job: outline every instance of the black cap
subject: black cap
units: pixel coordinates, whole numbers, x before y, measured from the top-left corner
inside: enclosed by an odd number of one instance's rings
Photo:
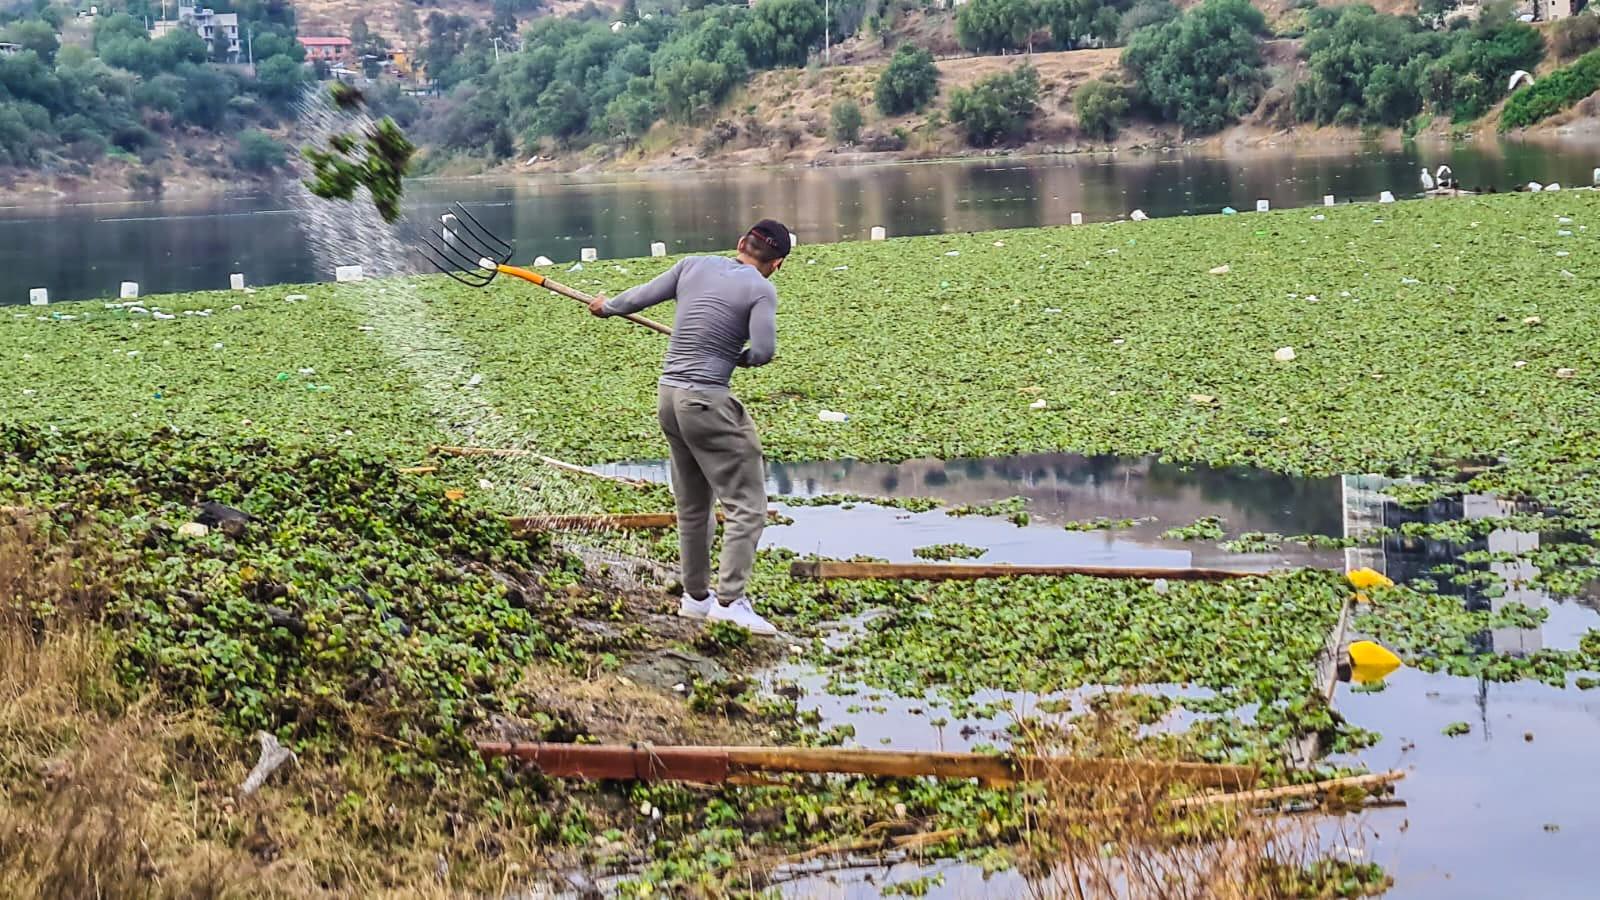
[[[792,249],[791,232],[786,226],[772,219],[765,219],[752,226],[749,232],[749,236],[759,241],[774,252],[778,258],[786,257]]]

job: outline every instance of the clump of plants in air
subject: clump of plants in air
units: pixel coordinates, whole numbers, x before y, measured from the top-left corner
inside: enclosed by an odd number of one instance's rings
[[[366,187],[375,207],[385,222],[394,222],[400,217],[403,182],[416,148],[391,118],[386,117],[369,125],[362,134],[338,133],[329,137],[327,149],[310,146],[303,148],[302,155],[312,164],[313,174],[304,183],[314,195],[325,199],[352,200],[360,188]],[[365,103],[358,89],[336,82],[331,96],[335,105],[346,111],[359,110]]]

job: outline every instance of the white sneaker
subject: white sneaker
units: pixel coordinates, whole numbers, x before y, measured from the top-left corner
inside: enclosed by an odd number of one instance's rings
[[[682,595],[677,613],[679,617],[691,619],[705,619],[713,608],[719,605],[715,591],[709,591],[705,599],[696,601],[688,592]]]
[[[709,621],[723,621],[742,626],[753,634],[760,636],[774,636],[778,633],[776,628],[764,618],[755,612],[748,598],[741,597],[729,604],[714,603],[706,616]]]

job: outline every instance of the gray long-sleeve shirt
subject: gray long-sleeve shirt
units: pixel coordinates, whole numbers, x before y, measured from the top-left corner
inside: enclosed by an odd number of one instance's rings
[[[661,276],[607,300],[603,307],[607,316],[632,314],[669,299],[677,298],[675,322],[659,383],[680,388],[728,388],[734,367],[766,365],[776,354],[776,288],[753,267],[723,256],[693,256],[682,259]]]

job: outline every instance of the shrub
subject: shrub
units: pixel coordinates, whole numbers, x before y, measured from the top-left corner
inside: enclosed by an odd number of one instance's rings
[[[1600,49],[1588,53],[1575,62],[1551,73],[1535,83],[1512,94],[1503,108],[1499,126],[1501,131],[1531,125],[1577,103],[1600,89]]]
[[[1579,56],[1600,45],[1600,16],[1585,14],[1570,17],[1556,21],[1549,30],[1551,46],[1560,59],[1569,59]]]
[[[1030,65],[1022,65],[1009,72],[994,75],[980,81],[968,90],[957,90],[952,93],[949,110],[951,120],[963,126],[969,143],[976,146],[992,145],[1002,140],[1020,137],[1037,106],[1038,90],[1038,72]]]
[[[1104,79],[1098,79],[1084,83],[1073,95],[1074,108],[1080,128],[1086,133],[1103,140],[1109,140],[1114,137],[1121,124],[1125,119],[1131,104],[1126,88],[1119,83]]]
[[[860,107],[851,99],[842,99],[833,104],[830,115],[830,132],[834,140],[843,143],[856,143],[863,123]]]
[[[1245,0],[1207,0],[1178,18],[1135,32],[1121,59],[1151,103],[1164,117],[1200,134],[1220,130],[1252,107],[1260,93],[1262,65],[1257,36],[1265,29],[1265,17]]]
[[[893,116],[921,110],[937,93],[938,74],[931,53],[925,49],[907,44],[897,48],[889,64],[880,77],[875,88],[875,104],[884,115]]]
[[[1024,47],[1032,34],[1041,24],[1040,9],[1035,0],[972,0],[958,10],[956,21],[956,35],[962,47],[983,52],[993,52]]]
[[[283,166],[286,159],[286,153],[283,145],[270,136],[258,130],[251,129],[240,134],[238,145],[233,155],[233,162],[240,169],[252,172],[270,172]]]

